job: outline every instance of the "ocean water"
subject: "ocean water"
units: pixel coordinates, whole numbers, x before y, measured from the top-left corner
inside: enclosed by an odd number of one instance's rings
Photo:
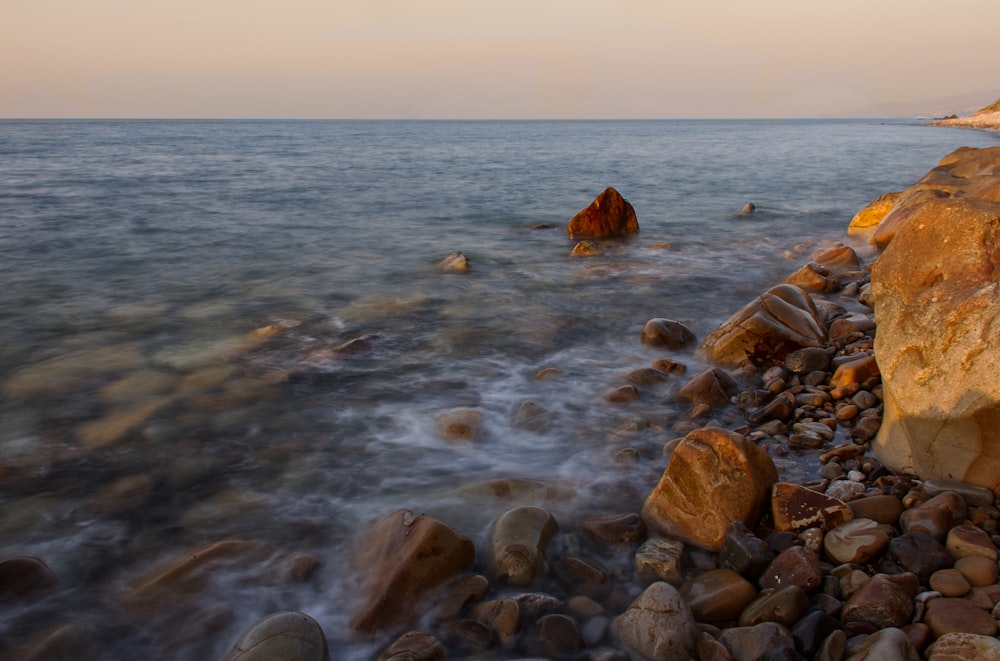
[[[0,640],[10,647],[67,621],[87,630],[103,658],[220,659],[246,627],[270,612],[302,609],[322,624],[335,658],[370,658],[374,647],[351,637],[347,623],[359,603],[352,549],[369,524],[399,507],[430,514],[470,537],[482,551],[492,518],[517,503],[547,506],[561,522],[560,545],[578,545],[577,524],[587,515],[636,511],[666,463],[661,451],[687,417],[669,398],[681,379],[643,389],[641,401],[617,406],[603,399],[629,372],[666,356],[685,362],[691,375],[707,366],[696,352],[670,354],[640,345],[641,326],[653,316],[684,320],[701,339],[745,303],[801,266],[815,249],[849,241],[844,232],[853,214],[880,194],[907,187],[957,146],[995,146],[997,134],[928,127],[909,121],[690,121],[621,122],[165,121],[1,121],[0,139],[0,559],[30,555],[46,561],[60,581],[54,592],[0,609]],[[607,186],[614,186],[635,206],[641,232],[628,240],[603,241],[597,258],[571,258],[565,223]],[[138,605],[130,589],[164,563],[209,542],[252,539],[266,551],[233,557],[195,589],[158,593]],[[474,407],[484,415],[480,436],[471,442],[445,442],[436,429],[436,416],[455,407]],[[807,455],[775,458],[788,479],[808,475],[816,459]],[[468,273],[444,273],[435,263],[456,250],[473,263]],[[515,413],[528,401],[546,410],[540,425],[518,426]],[[295,557],[319,563],[305,581],[288,577]],[[748,201],[759,210],[748,218],[737,214]],[[358,337],[357,351],[337,350]]]

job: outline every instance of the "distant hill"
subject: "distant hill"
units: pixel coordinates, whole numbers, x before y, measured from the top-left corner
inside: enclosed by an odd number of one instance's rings
[[[1000,98],[989,105],[982,108],[975,113],[977,115],[988,113],[1000,112]]]

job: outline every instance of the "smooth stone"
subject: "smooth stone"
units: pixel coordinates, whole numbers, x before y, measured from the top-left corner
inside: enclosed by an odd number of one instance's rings
[[[638,543],[646,537],[646,527],[640,516],[634,512],[625,514],[601,516],[585,519],[581,524],[582,530],[598,541],[604,544],[620,546],[627,546]]]
[[[907,635],[899,627],[891,627],[882,629],[860,639],[849,641],[845,656],[843,661],[920,661],[920,656]]]
[[[680,594],[688,604],[695,619],[701,622],[723,622],[736,620],[747,605],[757,597],[757,591],[753,585],[738,573],[730,569],[717,569],[705,572],[685,582],[680,590]]]
[[[518,429],[524,429],[540,433],[545,432],[552,428],[554,421],[554,417],[553,413],[544,407],[532,401],[524,401],[518,408],[512,421],[512,426]]]
[[[477,603],[472,610],[473,617],[489,627],[496,635],[501,647],[509,650],[516,644],[524,621],[523,610],[517,600],[508,598]]]
[[[402,635],[390,644],[378,657],[378,661],[444,661],[447,657],[445,649],[441,642],[430,633],[419,631],[411,631]]]
[[[888,556],[906,570],[915,574],[924,580],[937,570],[953,566],[953,560],[943,545],[932,537],[922,532],[915,532],[901,535],[892,539],[887,552]]]
[[[471,261],[461,251],[455,251],[439,261],[438,266],[445,271],[456,272],[465,272],[471,269]]]
[[[675,397],[678,401],[695,405],[702,404],[712,407],[725,407],[730,403],[730,399],[739,392],[738,384],[728,373],[719,368],[711,368],[693,377],[677,390]]]
[[[693,345],[697,342],[697,338],[687,326],[676,320],[661,318],[655,318],[646,322],[642,330],[640,341],[643,345],[671,350],[681,350]]]
[[[723,631],[719,639],[730,651],[734,661],[755,661],[759,659],[792,660],[796,659],[795,643],[790,632],[785,627],[773,622],[764,622],[753,626],[729,628]]]
[[[986,557],[980,556],[971,556],[957,559],[953,568],[959,571],[972,586],[980,587],[992,585],[996,583],[998,578],[998,566],[997,562]]]
[[[581,257],[598,256],[600,253],[600,247],[598,243],[588,240],[580,240],[573,248],[570,254],[571,257]]]
[[[20,556],[0,560],[0,600],[4,601],[35,597],[56,587],[59,580],[46,563],[37,558],[28,556]]]
[[[560,614],[547,614],[536,621],[532,628],[530,648],[548,656],[560,658],[577,653],[585,646],[578,627],[574,619],[566,615]]]
[[[441,439],[450,442],[459,441],[470,442],[478,439],[484,418],[484,414],[478,409],[461,407],[442,412],[435,417],[435,422]]]
[[[808,595],[799,585],[788,585],[782,587],[770,589],[763,592],[753,601],[747,605],[739,616],[738,626],[752,626],[767,621],[776,622],[790,629],[806,612],[810,605]]]
[[[944,541],[947,533],[957,522],[963,520],[966,514],[966,507],[963,500],[957,493],[948,491],[940,493],[926,501],[907,510],[900,517],[899,524],[904,533],[921,532],[929,535],[940,541]]]
[[[663,581],[679,587],[683,581],[683,572],[682,563],[684,548],[683,542],[665,539],[650,538],[640,546],[635,555],[635,562],[636,574],[640,581],[647,583]]]
[[[759,578],[759,583],[762,589],[776,588],[788,585],[797,585],[807,592],[819,586],[822,582],[823,573],[818,555],[812,551],[800,546],[792,546],[779,553]]]
[[[656,582],[645,589],[632,603],[624,613],[613,621],[612,629],[623,645],[642,657],[656,661],[671,661],[691,658],[695,650],[695,644],[698,632],[692,613],[676,588],[665,582]]]
[[[761,539],[748,529],[746,525],[740,521],[733,521],[728,529],[719,552],[720,566],[731,569],[751,579],[755,579],[764,571],[774,558],[774,553],[765,541]]]
[[[960,571],[952,568],[939,570],[933,573],[929,578],[929,586],[931,589],[941,593],[945,597],[961,597],[967,594],[971,589],[971,585]]]
[[[475,555],[473,543],[442,522],[424,515],[415,515],[411,510],[399,509],[382,518],[367,531],[359,547],[356,565],[364,569],[359,590],[362,597],[362,605],[349,624],[354,631],[371,634],[398,629],[415,621],[428,594],[471,569]]]
[[[481,575],[470,575],[459,580],[439,603],[434,613],[434,619],[438,622],[454,618],[459,615],[467,603],[480,600],[488,593],[490,586],[488,579]]]
[[[820,347],[806,347],[789,353],[785,358],[784,367],[794,374],[807,374],[814,371],[826,371],[830,365],[830,355],[826,350]]]
[[[884,575],[878,574],[867,581],[849,598],[842,611],[842,621],[846,624],[852,622],[867,622],[879,628],[899,627],[909,623],[914,608],[911,596],[901,587]]]
[[[997,633],[997,622],[993,618],[990,613],[979,608],[966,599],[942,597],[928,601],[924,621],[931,629],[936,637],[940,637],[948,633],[968,633],[992,636]]]
[[[847,636],[843,630],[834,631],[834,632],[823,641],[816,655],[814,656],[813,661],[842,661],[847,645]]]
[[[607,572],[579,558],[570,556],[563,556],[557,560],[553,568],[553,572],[565,585],[581,594],[592,595],[598,595],[605,594],[610,588]]]
[[[838,366],[830,380],[830,384],[835,387],[842,387],[856,383],[862,383],[869,378],[880,374],[877,362],[873,356],[865,356],[860,358],[843,363]]]
[[[866,492],[866,484],[848,479],[839,479],[830,483],[825,492],[826,495],[846,503],[855,499],[863,497]]]
[[[700,661],[732,661],[732,656],[728,649],[719,641],[706,631],[702,631],[698,636],[696,642],[696,658]]]
[[[497,641],[493,631],[482,622],[472,619],[461,619],[444,623],[440,628],[444,644],[462,656],[475,656],[488,652],[496,647]]]
[[[516,586],[530,586],[541,573],[544,566],[545,552],[552,537],[558,530],[558,525],[553,515],[543,508],[528,506],[521,506],[505,512],[493,523],[491,539],[492,559],[491,570],[494,577],[500,582]]]
[[[851,500],[848,504],[856,518],[863,518],[870,519],[882,524],[896,525],[900,516],[904,510],[901,500],[896,496],[886,494],[869,496]]]
[[[831,530],[823,538],[823,548],[826,556],[838,564],[848,563],[865,564],[883,553],[894,535],[893,526],[878,523],[869,519],[855,519],[844,523]]]
[[[953,559],[957,559],[965,557],[982,556],[995,562],[998,558],[998,551],[989,534],[974,525],[963,524],[951,528],[947,534],[945,544],[946,549]]]
[[[850,508],[843,501],[796,484],[785,482],[778,482],[773,485],[771,496],[771,509],[775,530],[798,532],[815,527],[830,529],[852,519],[853,514]]]
[[[81,624],[70,622],[42,632],[34,636],[26,643],[13,652],[5,648],[3,658],[18,661],[97,661],[103,657],[99,653],[99,647],[90,633]]]
[[[646,499],[642,512],[643,519],[650,528],[660,533],[713,552],[718,551],[732,521],[739,520],[751,527],[756,525],[762,514],[773,484],[777,481],[777,470],[773,461],[764,450],[737,433],[718,427],[704,427],[690,432],[678,443],[657,485]]]
[[[297,661],[326,661],[329,657],[327,642],[321,627],[315,620],[305,613],[297,612],[285,612],[271,615],[259,621],[248,629],[238,640],[223,661],[269,661],[273,659],[287,659]]]
[[[603,191],[586,207],[573,216],[567,224],[567,235],[572,239],[588,238],[592,239],[613,236],[620,236],[640,232],[634,207],[613,187],[608,187]]]
[[[824,641],[832,634],[837,631],[843,631],[839,620],[821,611],[812,611],[796,621],[793,626],[788,625],[797,649],[804,656],[811,659],[818,653]]]
[[[969,506],[985,507],[995,505],[995,493],[988,487],[952,479],[932,479],[923,481],[922,488],[931,497],[945,491],[951,491],[959,494]]]
[[[938,638],[935,642],[928,647],[925,653],[925,658],[929,661],[1000,661],[1000,640],[993,636],[967,633],[946,633]]]

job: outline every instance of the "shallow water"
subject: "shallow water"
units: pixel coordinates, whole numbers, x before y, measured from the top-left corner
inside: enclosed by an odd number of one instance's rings
[[[652,316],[680,319],[702,338],[739,307],[800,266],[814,249],[841,240],[852,214],[878,195],[910,185],[954,147],[997,145],[996,134],[926,127],[897,121],[431,122],[314,122],[0,121],[0,384],[0,558],[29,554],[47,562],[61,587],[43,600],[0,610],[0,638],[12,644],[67,620],[83,623],[108,658],[221,658],[246,626],[276,610],[304,610],[321,622],[337,658],[369,658],[371,648],[351,640],[345,624],[356,606],[349,548],[370,522],[401,506],[431,514],[480,543],[492,519],[514,503],[542,504],[554,512],[567,532],[586,514],[634,511],[666,463],[661,450],[685,415],[665,400],[678,381],[644,390],[641,402],[615,407],[601,398],[629,372],[670,354],[640,346],[639,331]],[[236,537],[267,544],[215,573],[205,589],[141,609],[126,598],[129,584],[167,560],[205,543]],[[628,240],[603,243],[601,257],[571,260],[565,222],[611,184],[636,207],[641,233]],[[485,416],[482,436],[471,444],[441,441],[434,417],[453,407],[477,407]],[[512,420],[525,400],[546,408],[548,427],[540,431],[520,428]],[[287,564],[295,554],[312,554],[321,564],[305,583],[288,580]],[[467,274],[443,273],[434,263],[457,249],[469,256],[474,268]],[[808,475],[814,456],[779,458],[785,476]],[[360,352],[336,351],[344,342],[369,335]],[[705,365],[696,354],[680,354],[692,374]],[[517,478],[504,497],[488,481]],[[735,215],[750,200],[759,208],[750,219]]]

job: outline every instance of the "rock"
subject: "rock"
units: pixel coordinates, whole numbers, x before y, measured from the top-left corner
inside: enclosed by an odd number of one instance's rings
[[[90,633],[82,625],[71,622],[44,631],[34,636],[14,653],[8,653],[9,649],[4,649],[4,658],[22,661],[96,661],[102,657],[98,653],[98,646]]]
[[[922,579],[929,577],[935,571],[952,566],[953,562],[943,545],[932,537],[922,532],[912,532],[893,538],[890,542],[888,552],[889,557],[897,562],[900,566],[913,573]]]
[[[774,554],[766,542],[749,530],[743,522],[736,520],[731,523],[724,538],[719,553],[720,565],[724,568],[729,568],[751,579],[756,579],[767,567],[773,559]]]
[[[792,636],[798,650],[808,659],[814,658],[822,646],[824,640],[837,631],[842,632],[841,623],[835,618],[821,611],[813,610],[792,625],[784,625],[790,628]]]
[[[978,661],[1000,661],[1000,640],[993,636],[965,633],[946,633],[937,639],[926,651],[926,661],[970,661],[974,659]]]
[[[58,585],[58,579],[46,563],[37,558],[25,556],[8,558],[0,560],[0,602],[33,598],[51,590]]]
[[[842,387],[857,383],[862,383],[871,377],[880,375],[878,363],[873,356],[864,355],[858,358],[840,364],[831,378],[830,383],[835,387]]]
[[[872,289],[878,312],[878,331],[874,346],[884,378],[885,408],[883,424],[872,450],[887,467],[928,479],[955,478],[997,490],[1000,486],[1000,453],[994,431],[1000,422],[1000,383],[994,377],[1000,356],[1000,325],[995,322],[1000,303],[1000,264],[997,255],[997,201],[976,199],[975,190],[987,180],[996,186],[996,175],[956,178],[952,173],[971,164],[994,163],[1000,156],[1000,148],[956,151],[922,179],[924,185],[946,184],[950,197],[933,197],[913,207],[901,227],[872,267]]]
[[[852,622],[867,622],[878,628],[900,627],[908,623],[913,613],[912,597],[898,583],[879,573],[866,581],[846,602],[842,611],[842,620],[845,624]]]
[[[424,599],[441,586],[466,572],[471,566],[476,552],[472,542],[438,520],[402,509],[388,515],[374,525],[365,535],[358,552],[356,563],[363,571],[360,588],[363,604],[349,624],[353,630],[369,634],[400,629],[414,621]]]
[[[633,384],[628,384],[605,393],[604,398],[608,402],[616,404],[625,404],[636,401],[641,397],[638,390]]]
[[[434,418],[440,437],[446,441],[474,441],[478,438],[484,417],[481,411],[471,408],[456,408],[440,413]]]
[[[886,524],[881,524],[869,519],[853,519],[834,528],[825,535],[823,542],[824,552],[829,559],[838,564],[851,563],[864,565],[878,557],[885,551],[894,535],[894,528]]]
[[[968,506],[986,507],[994,505],[996,494],[989,488],[957,480],[945,479],[937,479],[935,480],[924,480],[922,484],[922,490],[932,497],[946,491],[951,491],[960,495]]]
[[[446,645],[462,656],[473,656],[483,654],[493,649],[496,645],[497,641],[492,630],[485,624],[473,619],[461,619],[444,623],[441,628],[442,637]]]
[[[863,236],[872,234],[878,225],[899,201],[904,193],[900,192],[893,192],[882,195],[862,209],[852,218],[847,231],[849,236]]]
[[[490,587],[488,579],[481,575],[470,575],[459,580],[444,599],[438,605],[434,614],[434,619],[438,622],[454,618],[459,615],[468,602],[482,599],[488,592]]]
[[[738,520],[749,526],[756,526],[767,502],[771,487],[777,480],[777,471],[772,460],[763,450],[736,433],[717,427],[707,427],[691,431],[677,446],[658,484],[646,499],[642,513],[647,526],[664,534],[712,551],[718,551],[731,521]]]
[[[649,586],[632,603],[624,613],[613,621],[612,629],[623,645],[642,657],[656,661],[669,661],[689,659],[693,656],[698,630],[690,610],[677,590],[666,582],[656,582]]]
[[[493,524],[491,538],[492,559],[491,569],[493,576],[500,582],[516,586],[528,586],[532,584],[544,568],[545,552],[552,537],[558,531],[558,525],[554,517],[545,509],[531,506],[521,506],[505,512]]]
[[[570,239],[587,238],[598,238],[614,236],[622,236],[639,232],[639,227],[634,209],[613,187],[609,187],[596,197],[590,205],[576,214],[568,223],[567,232]]]
[[[632,371],[625,375],[625,379],[634,385],[639,386],[654,386],[668,381],[668,373],[654,368],[641,368]]]
[[[905,633],[900,628],[892,627],[883,629],[861,639],[850,641],[843,661],[920,661],[920,656]]]
[[[804,347],[821,347],[827,339],[825,320],[806,291],[794,285],[783,284],[773,287],[752,301],[712,332],[702,343],[702,348],[709,359],[726,367],[735,367],[747,362],[760,366],[782,364],[788,353]]]
[[[680,592],[696,620],[702,622],[718,622],[735,621],[746,606],[757,597],[757,592],[753,585],[732,569],[717,569],[705,572],[685,582]]]
[[[583,257],[598,256],[600,253],[600,247],[596,242],[588,240],[582,240],[575,245],[570,254],[571,257]]]
[[[903,532],[922,532],[940,541],[944,541],[949,530],[959,521],[965,517],[966,509],[964,502],[955,492],[943,492],[924,502],[905,511],[900,517],[899,524]]]
[[[447,657],[444,647],[439,640],[429,633],[418,631],[410,631],[399,637],[379,655],[378,661],[444,661]]]
[[[847,637],[844,631],[840,630],[834,632],[823,641],[813,661],[842,661],[846,649],[847,641]]]
[[[982,556],[970,556],[957,559],[954,566],[972,586],[981,587],[992,585],[996,583],[998,578],[998,566],[996,561]]]
[[[895,525],[904,509],[902,503],[898,497],[889,494],[869,496],[849,501],[848,504],[855,518],[867,518],[884,524]]]
[[[739,389],[737,384],[731,376],[723,370],[718,368],[711,368],[692,378],[677,391],[676,400],[695,405],[703,404],[713,407],[723,407],[728,405],[732,397],[737,394]]]
[[[766,659],[794,661],[797,657],[793,638],[788,630],[779,624],[772,622],[765,622],[754,626],[730,628],[723,631],[719,639],[730,651],[734,661],[755,661],[759,659]]]
[[[739,627],[751,626],[764,622],[776,622],[790,629],[809,609],[809,598],[804,589],[797,585],[786,585],[781,587],[769,589],[761,593],[755,600],[748,604],[740,615],[738,621]]]
[[[853,514],[849,506],[842,501],[799,485],[785,482],[774,483],[771,496],[771,508],[775,531],[790,531],[798,533],[810,528],[817,527],[828,530],[853,519]]]
[[[553,572],[567,587],[581,594],[590,595],[606,594],[609,588],[607,572],[580,558],[571,556],[563,556],[556,561]]]
[[[808,592],[819,586],[822,582],[823,574],[818,555],[814,552],[802,546],[791,546],[778,554],[761,576],[758,581],[762,589],[768,589],[777,588],[788,585],[796,585]]]
[[[693,332],[685,325],[678,321],[662,318],[655,318],[647,321],[642,330],[641,337],[641,344],[648,346],[673,350],[682,350],[695,344],[697,340]]]
[[[285,659],[297,661],[325,661],[329,659],[327,641],[319,624],[312,617],[300,612],[285,612],[271,615],[261,620],[248,629],[239,639],[224,659],[224,661],[268,661],[272,659]]]
[[[830,355],[825,349],[818,347],[808,347],[788,353],[784,361],[784,367],[788,370],[795,374],[806,374],[816,371],[826,371],[830,365]]]
[[[462,253],[457,250],[438,262],[439,268],[451,272],[466,272],[471,269],[471,261]]]
[[[971,590],[971,586],[962,573],[955,568],[938,570],[929,577],[929,585],[932,590],[939,592],[945,597],[961,597],[967,594]]]
[[[551,411],[540,405],[531,401],[524,401],[518,408],[512,422],[512,426],[519,429],[524,429],[540,433],[543,433],[551,429],[554,421],[554,417]]]
[[[682,560],[684,549],[683,541],[653,538],[647,540],[640,546],[635,555],[635,565],[637,578],[644,583],[652,583],[658,581],[668,582],[676,586],[681,584],[683,580]]]
[[[787,277],[783,282],[794,285],[811,292],[833,292],[840,289],[840,282],[838,278],[820,264],[813,262],[809,262]]]
[[[967,633],[991,636],[995,635],[997,631],[997,623],[989,613],[979,608],[966,599],[950,598],[943,597],[929,601],[924,620],[937,638],[949,633]]]
[[[640,516],[634,512],[626,514],[601,516],[586,518],[581,524],[582,530],[601,543],[610,545],[625,546],[638,543],[646,537],[646,527]]]
[[[953,559],[978,556],[984,557],[994,562],[998,560],[998,551],[991,538],[985,531],[973,525],[963,524],[952,528],[947,532],[945,544],[946,549]]]
[[[549,614],[540,618],[532,627],[530,648],[550,657],[562,657],[574,654],[580,651],[584,644],[576,622],[571,618],[562,614]]]
[[[476,605],[472,612],[473,617],[487,626],[495,633],[501,646],[506,649],[511,649],[516,643],[524,620],[521,606],[516,599],[507,598],[482,602]]]

